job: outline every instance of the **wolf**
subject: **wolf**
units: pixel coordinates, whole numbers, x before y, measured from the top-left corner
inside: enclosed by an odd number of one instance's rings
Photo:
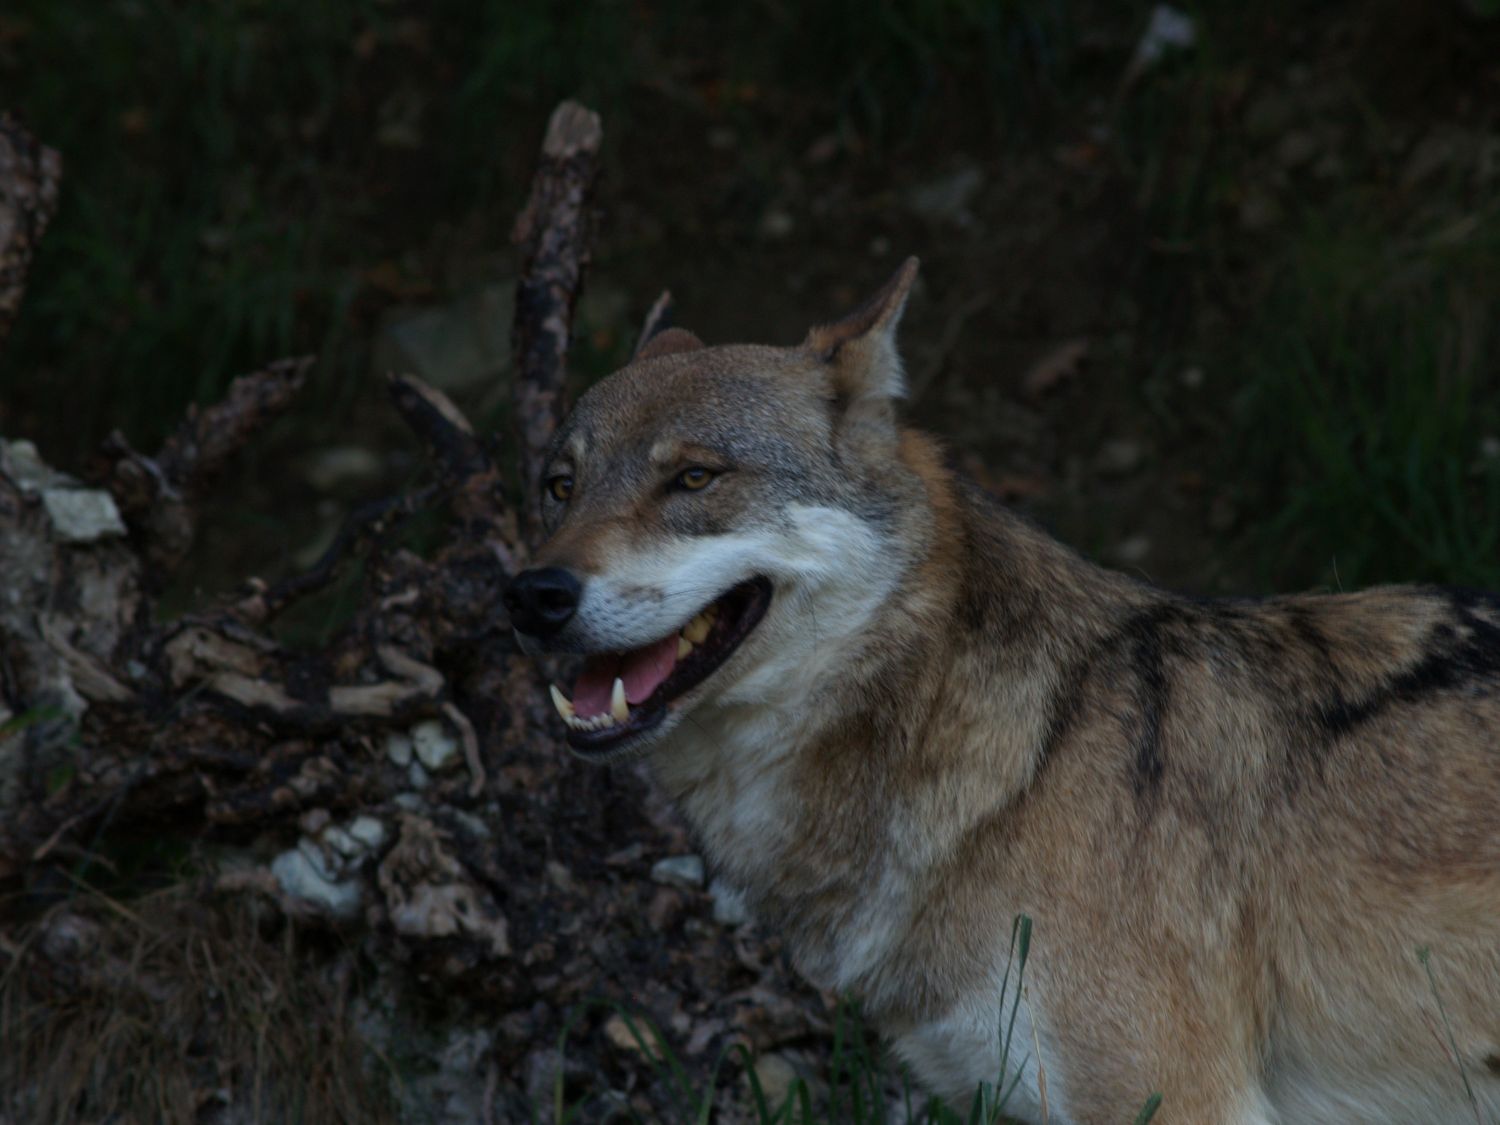
[[[1013,919],[1030,916],[1035,932],[1013,1043],[1025,1064],[1008,1112],[1045,1122],[1125,1122],[1160,1092],[1159,1121],[1179,1123],[1468,1123],[1500,1116],[1500,596],[1463,590],[1392,586],[1356,593],[1208,600],[1180,596],[1095,565],[1012,513],[951,465],[940,443],[900,420],[904,381],[895,333],[918,269],[912,258],[863,307],[792,346],[706,346],[688,331],[669,328],[583,396],[557,433],[543,490],[546,542],[504,595],[522,649],[584,658],[574,687],[550,689],[571,751],[594,763],[647,757],[717,867],[816,986],[855,994],[921,1083],[959,1107],[996,1071]]]

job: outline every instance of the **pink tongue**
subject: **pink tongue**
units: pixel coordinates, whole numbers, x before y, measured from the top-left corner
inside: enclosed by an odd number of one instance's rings
[[[675,634],[649,646],[623,654],[610,654],[590,657],[574,686],[572,701],[578,718],[591,718],[609,711],[614,678],[619,677],[623,679],[627,701],[632,704],[640,703],[649,697],[670,674],[676,663],[677,638]]]

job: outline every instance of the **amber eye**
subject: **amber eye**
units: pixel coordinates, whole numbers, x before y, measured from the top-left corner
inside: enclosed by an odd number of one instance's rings
[[[567,503],[573,493],[574,483],[573,478],[568,475],[560,475],[550,478],[546,483],[546,488],[552,498],[562,503]]]
[[[688,491],[695,491],[700,490],[707,486],[715,475],[711,470],[700,466],[694,466],[684,470],[677,475],[674,482],[678,488]]]

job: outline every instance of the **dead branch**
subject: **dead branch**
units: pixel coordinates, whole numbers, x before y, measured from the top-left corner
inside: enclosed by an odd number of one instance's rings
[[[310,569],[270,584],[258,579],[248,580],[245,593],[228,611],[247,625],[263,625],[277,617],[294,603],[327,587],[358,552],[398,529],[418,513],[429,509],[442,494],[442,487],[434,484],[410,493],[368,502],[355,509],[317,561]]]
[[[202,410],[193,406],[154,458],[135,452],[117,430],[105,441],[103,480],[144,548],[148,561],[162,572],[173,570],[190,548],[196,529],[196,506],[231,456],[287,409],[305,382],[313,357],[281,360],[258,372],[235,379],[221,402]]]
[[[516,293],[516,311],[513,344],[516,374],[515,395],[521,443],[521,481],[527,542],[534,543],[540,536],[539,498],[543,461],[565,409],[563,394],[570,325],[589,258],[589,204],[597,172],[603,130],[598,115],[575,102],[564,102],[555,110],[549,122],[529,200],[514,226],[512,239],[520,251],[521,271]]]
[[[40,144],[10,114],[0,114],[0,340],[7,335],[22,301],[28,271],[37,245],[44,234],[56,209],[62,160],[57,152]]]
[[[214,478],[245,443],[292,404],[312,361],[287,360],[236,381],[219,403],[189,413],[156,455],[142,455],[117,433],[106,443],[96,475],[104,490],[89,488],[52,470],[26,442],[0,443],[0,533],[13,548],[0,564],[0,578],[21,596],[0,607],[0,879],[61,856],[77,857],[98,828],[170,823],[185,831],[267,831],[317,810],[385,809],[416,786],[434,809],[483,801],[507,756],[553,739],[532,666],[514,651],[500,596],[525,551],[490,447],[445,395],[407,376],[390,380],[391,404],[427,450],[432,479],[421,487],[361,505],[312,569],[269,583],[255,579],[216,610],[158,624],[151,579],[184,558]],[[567,103],[554,114],[529,206],[515,228],[528,264],[514,332],[525,373],[519,395],[526,461],[533,476],[561,409],[560,388],[572,312],[587,255],[587,203],[600,141],[598,118]],[[295,602],[325,587],[358,560],[365,564],[358,601],[346,623],[323,645],[294,651],[260,630]],[[424,559],[399,546],[394,535],[407,521],[441,504],[454,516],[444,540]]]

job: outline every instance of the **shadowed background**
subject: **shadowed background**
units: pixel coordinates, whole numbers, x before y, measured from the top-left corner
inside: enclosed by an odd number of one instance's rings
[[[979,457],[993,483],[1082,549],[1176,586],[1257,589],[1408,579],[1495,583],[1500,514],[1496,301],[1500,277],[1500,27],[1478,4],[1208,5],[1186,10],[1196,41],[1132,67],[1150,6],[1018,0],[718,5],[377,2],[21,3],[0,16],[0,67],[11,102],[67,160],[62,203],[0,370],[1,427],[74,464],[113,427],[149,446],[181,411],[274,354],[317,351],[314,390],[332,427],[301,420],[246,466],[244,493],[209,545],[271,571],[304,539],[328,533],[341,492],[403,469],[368,407],[373,373],[395,366],[432,379],[502,429],[511,253],[507,236],[549,106],[572,94],[601,110],[608,130],[598,249],[572,363],[580,384],[619,364],[654,293],[670,286],[682,321],[710,340],[789,342],[862,295],[911,251],[924,257],[924,283],[903,330],[921,419]],[[306,451],[331,442],[345,451],[310,464]]]

